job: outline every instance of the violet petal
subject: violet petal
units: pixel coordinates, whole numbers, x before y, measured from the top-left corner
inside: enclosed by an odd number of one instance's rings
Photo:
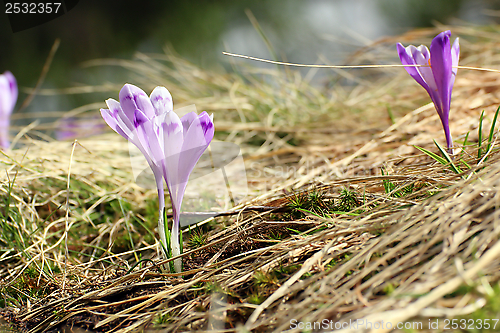
[[[431,66],[436,83],[440,100],[440,106],[436,105],[436,106],[441,108],[444,117],[447,117],[449,111],[451,99],[451,89],[454,82],[451,82],[452,72],[452,61],[450,44],[450,40],[451,31],[445,31],[436,36],[431,43],[430,51],[431,53]]]
[[[14,108],[17,101],[18,94],[18,90],[16,80],[12,73],[7,70],[4,74],[0,75],[0,116],[10,116]]]
[[[413,57],[411,46],[405,48],[401,43],[397,43],[397,48],[399,57],[403,65],[418,65]],[[408,73],[411,76],[423,87],[427,90],[430,89],[428,85],[425,81],[417,67],[405,67],[405,69]]]

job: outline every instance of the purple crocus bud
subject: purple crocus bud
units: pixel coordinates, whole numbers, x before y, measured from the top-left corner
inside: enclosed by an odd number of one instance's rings
[[[109,126],[119,134],[134,144],[144,155],[148,163],[152,169],[159,189],[163,190],[163,186],[161,170],[162,168],[158,161],[152,158],[152,154],[149,141],[145,134],[145,123],[150,122],[155,115],[154,109],[150,100],[144,91],[137,87],[126,83],[119,93],[120,102],[113,99],[108,99],[106,103],[109,109],[101,109],[101,115]]]
[[[17,101],[18,93],[18,89],[16,80],[12,73],[7,70],[4,74],[0,75],[0,147],[5,149],[9,148],[10,144],[8,136],[9,127],[10,123],[10,116],[14,108]]]
[[[160,204],[160,213],[159,228],[160,238],[163,246],[170,244],[169,252],[174,256],[180,255],[179,231],[180,221],[180,210],[188,179],[195,165],[212,140],[214,135],[213,117],[204,112],[199,115],[193,112],[187,114],[180,119],[173,109],[172,97],[165,87],[156,87],[149,98],[141,89],[127,83],[120,92],[120,102],[110,99],[106,101],[109,109],[101,109],[101,114],[108,125],[125,138],[131,142],[143,153],[153,172],[157,185]],[[165,206],[164,197],[163,178],[167,185],[171,200],[173,212],[173,221],[170,242],[167,242],[164,222],[164,210]],[[182,268],[182,261],[177,258],[174,262],[174,270],[180,272]]]
[[[398,43],[397,48],[399,56],[403,65],[420,65],[423,67],[404,67],[407,71],[421,86],[425,88],[432,100],[442,123],[446,138],[448,150],[451,154],[453,145],[451,134],[449,128],[449,115],[452,90],[456,75],[459,57],[459,41],[458,37],[450,48],[450,41],[451,31],[446,31],[437,35],[430,44],[430,53],[426,46],[422,45],[418,47],[411,45],[405,48],[401,43]]]

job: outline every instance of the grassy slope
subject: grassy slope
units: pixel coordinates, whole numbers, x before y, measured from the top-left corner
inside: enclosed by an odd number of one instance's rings
[[[444,319],[499,318],[499,244],[498,189],[500,181],[496,140],[486,160],[477,159],[478,120],[481,110],[485,109],[484,132],[488,130],[495,110],[499,104],[497,74],[460,70],[454,88],[450,124],[458,148],[469,131],[468,142],[454,162],[465,172],[458,175],[414,148],[414,144],[436,152],[432,139],[443,142],[440,122],[424,91],[400,68],[364,71],[339,71],[319,89],[290,69],[259,70],[236,62],[237,74],[216,74],[203,71],[172,55],[139,56],[133,61],[95,61],[92,65],[114,65],[129,69],[131,80],[148,91],[160,83],[170,89],[178,107],[196,103],[197,109],[214,111],[217,138],[240,144],[245,158],[250,192],[242,207],[271,206],[276,210],[251,210],[212,220],[185,235],[184,274],[160,274],[156,252],[157,191],[144,189],[131,182],[127,143],[115,133],[79,140],[78,144],[22,138],[23,146],[0,157],[7,170],[1,177],[0,240],[1,305],[4,317],[21,328],[36,333],[73,325],[97,331],[123,332],[136,329],[199,330],[226,328],[232,330],[281,331],[290,328],[290,320],[312,322],[326,319],[341,322],[359,319],[389,322],[420,321],[426,329],[430,318],[444,324]],[[498,27],[477,29],[456,27],[451,30],[461,37],[461,65],[497,67]],[[427,43],[439,30],[426,30],[379,42],[353,55],[352,63],[396,63],[394,43]],[[102,86],[115,98],[121,84]]]

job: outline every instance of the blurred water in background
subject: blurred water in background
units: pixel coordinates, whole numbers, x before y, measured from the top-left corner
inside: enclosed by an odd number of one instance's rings
[[[322,62],[317,56],[322,55],[331,63],[340,63],[355,50],[381,37],[400,34],[416,27],[426,27],[438,23],[458,23],[483,25],[495,23],[496,18],[490,11],[500,9],[500,2],[496,0],[323,0],[305,1],[295,0],[267,1],[263,0],[163,1],[143,1],[140,5],[114,0],[84,0],[64,16],[41,26],[13,34],[4,13],[0,21],[0,71],[9,70],[15,74],[21,88],[34,87],[50,49],[57,37],[62,41],[42,88],[64,88],[81,85],[97,85],[107,82],[127,82],[127,76],[105,68],[81,68],[80,63],[97,58],[119,58],[130,59],[136,51],[147,52],[163,52],[166,44],[183,57],[205,68],[224,68],[230,70],[229,59],[221,54],[222,50],[266,58],[273,58],[261,37],[252,25],[244,9],[248,9],[255,16],[280,58],[293,62],[308,63]],[[13,125],[25,125],[37,118],[32,112],[65,112],[89,103],[101,102],[113,95],[100,93],[50,96],[36,96],[30,106],[23,111],[27,116],[13,115]],[[21,90],[18,107],[26,96],[26,91]],[[54,118],[45,118],[41,121],[54,121]],[[265,66],[256,62],[255,66]]]

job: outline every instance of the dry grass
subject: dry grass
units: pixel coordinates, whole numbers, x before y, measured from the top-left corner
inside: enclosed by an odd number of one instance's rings
[[[430,319],[497,317],[500,311],[496,298],[500,295],[500,220],[499,211],[500,165],[496,141],[486,160],[477,160],[478,121],[481,110],[485,109],[485,131],[500,101],[499,74],[460,70],[455,84],[450,121],[453,138],[462,143],[467,132],[469,143],[454,160],[464,172],[459,175],[416,150],[413,145],[436,151],[431,140],[444,141],[440,122],[425,92],[401,69],[336,71],[333,78],[317,89],[308,82],[314,71],[304,76],[289,70],[258,70],[236,62],[237,74],[219,74],[203,71],[174,56],[140,54],[134,61],[96,61],[87,65],[117,65],[130,71],[131,81],[149,91],[159,83],[169,88],[179,107],[195,103],[198,109],[214,111],[217,138],[241,145],[247,168],[250,191],[246,201],[234,209],[238,214],[216,217],[205,224],[206,238],[200,233],[185,244],[184,263],[186,271],[181,274],[160,274],[155,230],[157,218],[156,190],[144,190],[131,181],[127,143],[114,132],[75,143],[29,139],[37,134],[33,128],[19,136],[19,148],[4,153],[0,161],[7,171],[1,174],[0,245],[0,269],[3,316],[25,332],[46,332],[75,326],[105,332],[154,331],[235,331],[280,332],[291,328],[290,321],[319,322],[325,318],[338,323],[359,319],[389,322],[422,322],[425,331]],[[500,28],[453,27],[452,33],[461,37],[461,65],[499,68]],[[443,26],[381,41],[353,55],[352,63],[396,63],[394,42],[427,43]],[[99,87],[115,98],[121,84],[106,83]]]

